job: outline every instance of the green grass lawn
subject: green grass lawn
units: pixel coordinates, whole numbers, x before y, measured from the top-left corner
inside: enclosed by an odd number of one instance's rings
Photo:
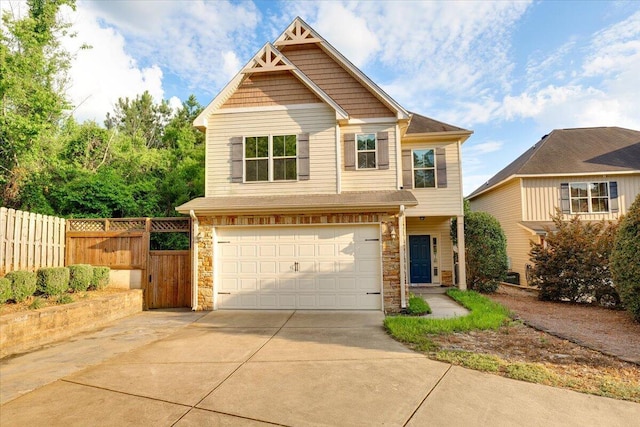
[[[454,318],[440,319],[418,317],[396,316],[385,317],[384,326],[395,339],[415,346],[418,351],[431,351],[436,349],[435,344],[429,339],[428,335],[457,332],[463,332],[473,330],[496,329],[510,321],[508,309],[499,304],[492,301],[476,292],[453,289],[446,292],[452,298],[471,311],[469,315]]]

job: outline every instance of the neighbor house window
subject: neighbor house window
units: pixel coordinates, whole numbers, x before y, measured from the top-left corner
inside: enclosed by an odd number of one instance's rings
[[[296,180],[297,176],[297,137],[294,135],[279,135],[275,136],[267,136],[245,137],[245,182],[265,181]]]
[[[435,164],[435,157],[433,149],[421,149],[412,151],[413,160],[414,188],[433,188],[436,186],[435,171],[436,171]]]
[[[593,182],[591,183],[573,183],[569,184],[570,191],[571,213],[600,213],[609,212],[609,182]]]
[[[376,168],[376,134],[356,134],[356,148],[358,169],[365,169]]]

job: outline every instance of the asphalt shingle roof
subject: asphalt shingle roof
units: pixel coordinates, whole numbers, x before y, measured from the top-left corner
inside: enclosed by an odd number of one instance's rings
[[[640,171],[640,131],[616,127],[595,127],[591,128],[558,129],[545,136],[532,147],[474,191],[467,197],[471,198],[514,175],[532,175],[585,173],[584,174],[627,171]]]

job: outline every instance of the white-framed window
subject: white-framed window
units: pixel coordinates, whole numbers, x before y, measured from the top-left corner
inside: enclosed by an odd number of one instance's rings
[[[570,183],[569,186],[571,213],[606,213],[610,211],[609,194],[609,182],[582,182],[580,183]]]
[[[271,135],[269,136],[253,136],[244,138],[244,142],[245,182],[256,182],[290,180],[297,180],[297,139],[296,135]]]
[[[369,134],[356,134],[356,149],[357,169],[374,169],[377,167],[376,156],[376,135],[373,133]]]
[[[414,188],[436,188],[436,164],[435,151],[432,149],[414,149],[412,153]]]

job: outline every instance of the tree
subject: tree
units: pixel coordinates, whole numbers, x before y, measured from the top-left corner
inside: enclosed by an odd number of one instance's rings
[[[615,238],[614,247],[611,256],[611,268],[614,282],[625,307],[635,319],[636,321],[640,321],[640,193],[630,208],[627,214],[622,220]]]
[[[70,63],[70,56],[59,44],[59,35],[66,32],[69,25],[59,20],[57,15],[62,4],[75,8],[75,0],[28,0],[28,15],[20,19],[13,18],[7,10],[2,17],[3,25],[0,30],[0,182],[4,203],[9,206],[16,204],[20,197],[21,188],[29,169],[37,169],[43,158],[42,151],[43,147],[42,136],[54,134],[64,110],[69,107],[64,91],[66,80],[66,72]]]
[[[496,218],[485,212],[474,212],[470,210],[469,203],[465,200],[464,209],[465,213],[464,220],[465,248],[467,282],[470,289],[486,293],[494,292],[497,288],[500,281],[505,281],[508,268],[508,259],[506,249],[506,238],[500,224]],[[451,225],[451,233],[453,240],[457,244],[457,223],[454,218]]]
[[[602,305],[615,306],[620,301],[613,285],[609,263],[617,225],[611,223],[582,221],[578,215],[565,222],[561,211],[557,210],[552,219],[556,228],[553,232],[549,230],[544,244],[532,243],[530,258],[533,263],[533,285],[540,287],[539,298],[543,300],[567,300],[575,302],[584,302],[599,301]]]

